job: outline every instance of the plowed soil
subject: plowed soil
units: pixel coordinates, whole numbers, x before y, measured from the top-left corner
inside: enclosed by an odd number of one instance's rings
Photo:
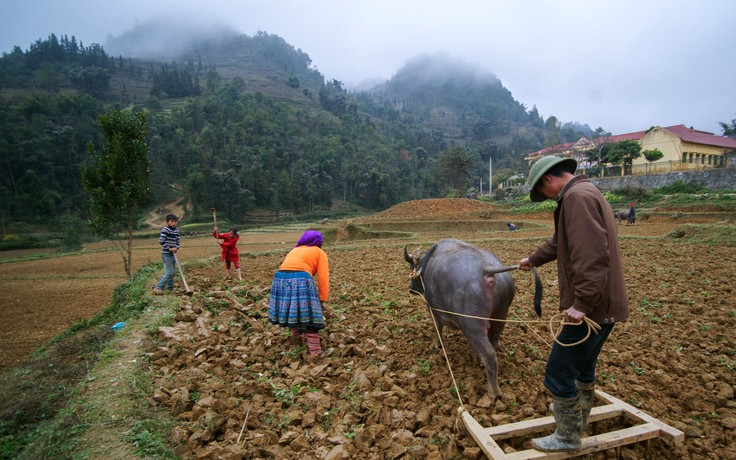
[[[301,232],[243,235],[240,246],[244,281],[226,282],[220,260],[185,270],[193,297],[181,296],[181,309],[171,327],[161,328],[148,345],[152,376],[158,389],[150,402],[168,408],[179,421],[170,438],[181,458],[483,458],[482,452],[458,419],[459,395],[466,409],[484,428],[548,416],[549,395],[541,383],[551,338],[545,322],[558,310],[554,263],[539,269],[545,289],[543,322],[532,322],[533,281],[528,273],[512,272],[518,290],[499,349],[499,384],[504,396],[495,402],[487,398],[485,377],[478,361],[469,356],[467,341],[459,331],[444,330],[449,368],[441,352],[431,346],[435,333],[428,310],[419,297],[408,294],[408,267],[403,258],[403,248],[426,247],[442,237],[460,238],[497,254],[504,263],[515,264],[552,233],[551,214],[510,217],[482,202],[461,199],[407,202],[366,219],[328,224],[334,236],[324,247],[330,257],[331,293],[322,346],[334,348],[333,356],[316,359],[306,355],[303,344],[266,320],[269,283],[284,256]],[[736,458],[736,408],[734,372],[736,361],[736,310],[733,289],[734,246],[708,245],[670,236],[684,222],[682,216],[653,215],[640,211],[640,224],[619,226],[632,319],[616,326],[600,357],[597,382],[600,389],[684,433],[684,441],[674,446],[661,438],[620,448],[620,458],[711,459]],[[109,303],[112,286],[120,282],[121,265],[111,252],[0,265],[1,304],[15,308],[3,323],[0,341],[4,366],[12,366],[27,347],[28,352],[79,318],[91,316]],[[210,239],[184,239],[182,252],[187,260],[217,254],[217,245]],[[155,240],[141,246],[137,264],[159,259]],[[630,421],[619,418],[592,425],[600,433],[633,425]],[[530,435],[501,443],[506,452],[530,448]],[[350,225],[373,230],[356,240],[343,230]],[[35,343],[22,335],[19,324],[32,321]],[[616,458],[616,450],[596,453],[593,458]],[[520,230],[507,232],[504,223],[512,219]]]

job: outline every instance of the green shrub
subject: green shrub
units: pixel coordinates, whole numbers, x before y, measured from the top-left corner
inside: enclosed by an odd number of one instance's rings
[[[519,206],[513,209],[511,212],[520,213],[547,212],[552,211],[557,207],[557,202],[553,200],[544,200],[546,201]]]
[[[58,247],[60,243],[60,239],[55,237],[42,237],[34,234],[24,235],[8,234],[0,242],[0,251],[10,250],[43,248],[54,247]]]
[[[615,192],[609,191],[603,193],[604,197],[609,203],[613,203],[622,202],[626,201],[626,197],[622,195]]]
[[[710,192],[710,190],[698,184],[694,181],[687,182],[681,181],[677,181],[672,184],[656,189],[652,192],[656,195],[687,194],[704,193]]]
[[[627,186],[619,189],[612,190],[613,194],[621,197],[621,199],[616,201],[627,201],[640,200],[645,199],[652,196],[652,192],[648,189],[643,187]],[[610,203],[611,200],[607,198]]]

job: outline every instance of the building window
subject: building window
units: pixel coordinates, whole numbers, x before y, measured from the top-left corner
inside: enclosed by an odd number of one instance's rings
[[[701,165],[705,165],[705,156],[704,153],[701,157]]]
[[[708,155],[708,164],[709,166],[712,165],[712,155]]]
[[[692,164],[693,162],[693,154],[694,153],[690,152],[689,157],[689,163]]]

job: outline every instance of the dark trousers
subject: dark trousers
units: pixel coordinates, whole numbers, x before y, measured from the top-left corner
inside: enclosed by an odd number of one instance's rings
[[[577,393],[575,383],[576,379],[582,383],[590,383],[595,381],[595,372],[598,356],[614,325],[602,325],[599,334],[592,332],[589,338],[584,342],[578,345],[570,347],[564,347],[554,342],[546,367],[544,383],[546,388],[556,396],[566,398],[574,397]],[[579,326],[575,325],[565,325],[557,340],[563,343],[574,343],[584,338],[587,332],[587,328],[584,324]]]

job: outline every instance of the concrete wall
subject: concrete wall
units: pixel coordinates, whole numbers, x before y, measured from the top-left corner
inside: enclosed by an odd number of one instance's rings
[[[627,187],[640,187],[650,189],[659,188],[679,181],[687,183],[694,182],[702,186],[712,190],[736,190],[736,168],[724,168],[699,171],[690,171],[676,172],[664,174],[657,174],[617,177],[589,178],[597,187],[604,192]]]

